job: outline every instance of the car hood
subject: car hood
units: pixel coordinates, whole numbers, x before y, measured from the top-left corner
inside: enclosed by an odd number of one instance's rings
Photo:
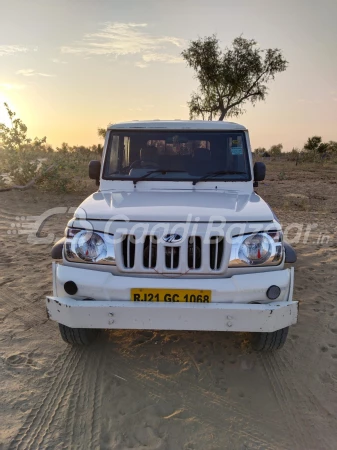
[[[252,222],[271,221],[275,218],[270,208],[266,202],[254,192],[249,194],[235,191],[199,191],[160,191],[112,192],[97,192],[87,198],[77,209],[75,213],[76,218],[92,220],[122,220],[142,222],[184,222],[189,221],[208,222],[210,218],[214,221],[222,219],[228,222]]]

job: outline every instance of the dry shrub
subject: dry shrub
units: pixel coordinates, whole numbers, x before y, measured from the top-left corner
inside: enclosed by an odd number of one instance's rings
[[[55,150],[46,144],[46,138],[30,140],[27,136],[27,128],[20,119],[16,118],[14,114],[5,103],[11,123],[10,127],[0,123],[0,184],[3,189],[13,186],[29,186],[33,185],[40,190],[58,192],[80,192],[84,188],[87,177],[89,160],[100,158],[101,146],[87,147],[71,147],[65,144]]]

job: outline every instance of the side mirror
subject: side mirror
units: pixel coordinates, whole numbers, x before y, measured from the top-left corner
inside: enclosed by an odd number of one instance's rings
[[[96,180],[96,185],[99,185],[99,181],[101,168],[101,162],[97,160],[91,160],[89,164],[89,178],[92,179]]]
[[[253,171],[254,173],[254,187],[257,187],[259,181],[263,181],[265,178],[266,171],[266,167],[264,163],[262,162],[256,162],[254,165]]]

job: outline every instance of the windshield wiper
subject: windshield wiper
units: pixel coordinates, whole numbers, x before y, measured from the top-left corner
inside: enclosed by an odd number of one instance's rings
[[[159,170],[155,170],[147,172],[146,174],[134,180],[133,179],[133,184],[136,185],[138,181],[141,181],[145,179],[151,175],[151,174],[156,173],[160,173],[164,174],[172,172],[187,172],[183,170],[179,170],[161,169],[157,169]]]
[[[210,177],[222,175],[231,175],[242,174],[246,174],[246,172],[238,171],[223,171],[223,170],[221,171],[211,172],[206,174],[203,176],[197,179],[192,182],[193,185]]]

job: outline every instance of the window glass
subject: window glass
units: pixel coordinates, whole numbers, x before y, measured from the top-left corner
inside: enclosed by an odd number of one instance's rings
[[[246,141],[244,132],[207,132],[159,131],[127,130],[119,131],[111,130],[109,139],[108,150],[105,166],[104,174],[106,178],[117,179],[137,179],[145,175],[148,180],[160,179],[191,180],[207,175],[207,180],[215,179],[222,180],[246,181],[251,180]]]

